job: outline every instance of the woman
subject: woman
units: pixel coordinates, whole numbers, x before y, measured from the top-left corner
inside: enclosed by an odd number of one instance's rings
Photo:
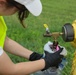
[[[17,11],[18,13],[20,22],[21,22],[24,27],[23,21],[25,17],[26,19],[28,15],[28,11],[34,15],[35,16],[39,16],[42,10],[42,5],[40,1],[41,0],[0,0],[0,75],[25,75],[30,74],[39,70],[44,70],[52,66],[57,66],[61,61],[61,59],[63,56],[59,54],[63,51],[62,50],[61,48],[58,52],[51,54],[47,52],[45,54],[47,55],[44,57],[42,57],[42,55],[27,49],[23,47],[16,42],[6,36],[6,34],[7,28],[2,16],[6,16],[6,15],[8,16],[16,13]],[[31,61],[28,62],[23,62],[15,64],[14,64],[6,53],[5,51],[9,52],[15,55],[23,57]]]

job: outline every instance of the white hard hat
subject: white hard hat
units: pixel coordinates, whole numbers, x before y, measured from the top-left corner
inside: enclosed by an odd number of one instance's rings
[[[29,12],[33,14],[35,16],[39,16],[41,14],[42,10],[42,5],[40,0],[14,0],[17,2],[23,5],[27,8]]]

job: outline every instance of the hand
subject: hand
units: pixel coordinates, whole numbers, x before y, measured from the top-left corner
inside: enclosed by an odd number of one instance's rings
[[[43,54],[38,54],[40,53],[33,52],[30,56],[29,60],[31,61],[38,60],[42,58]]]
[[[42,69],[42,71],[49,68],[50,67],[55,67],[59,65],[59,63],[61,63],[63,57],[64,56],[59,54],[63,51],[63,48],[60,48],[60,50],[54,53],[51,53],[45,52],[45,57],[43,58],[45,61],[45,67],[46,68]]]

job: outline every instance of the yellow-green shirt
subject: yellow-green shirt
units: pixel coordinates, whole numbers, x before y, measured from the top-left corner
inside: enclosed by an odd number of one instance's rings
[[[4,17],[0,16],[0,47],[2,47],[3,48],[6,35],[7,28],[3,18]]]

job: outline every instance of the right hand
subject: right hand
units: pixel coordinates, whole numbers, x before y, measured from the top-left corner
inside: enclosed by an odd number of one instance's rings
[[[59,65],[59,63],[61,63],[63,57],[64,56],[59,54],[63,51],[63,48],[60,48],[60,50],[54,53],[49,53],[45,51],[45,57],[43,58],[45,61],[45,67],[46,68],[42,69],[42,71],[48,69],[50,67],[55,67]]]

